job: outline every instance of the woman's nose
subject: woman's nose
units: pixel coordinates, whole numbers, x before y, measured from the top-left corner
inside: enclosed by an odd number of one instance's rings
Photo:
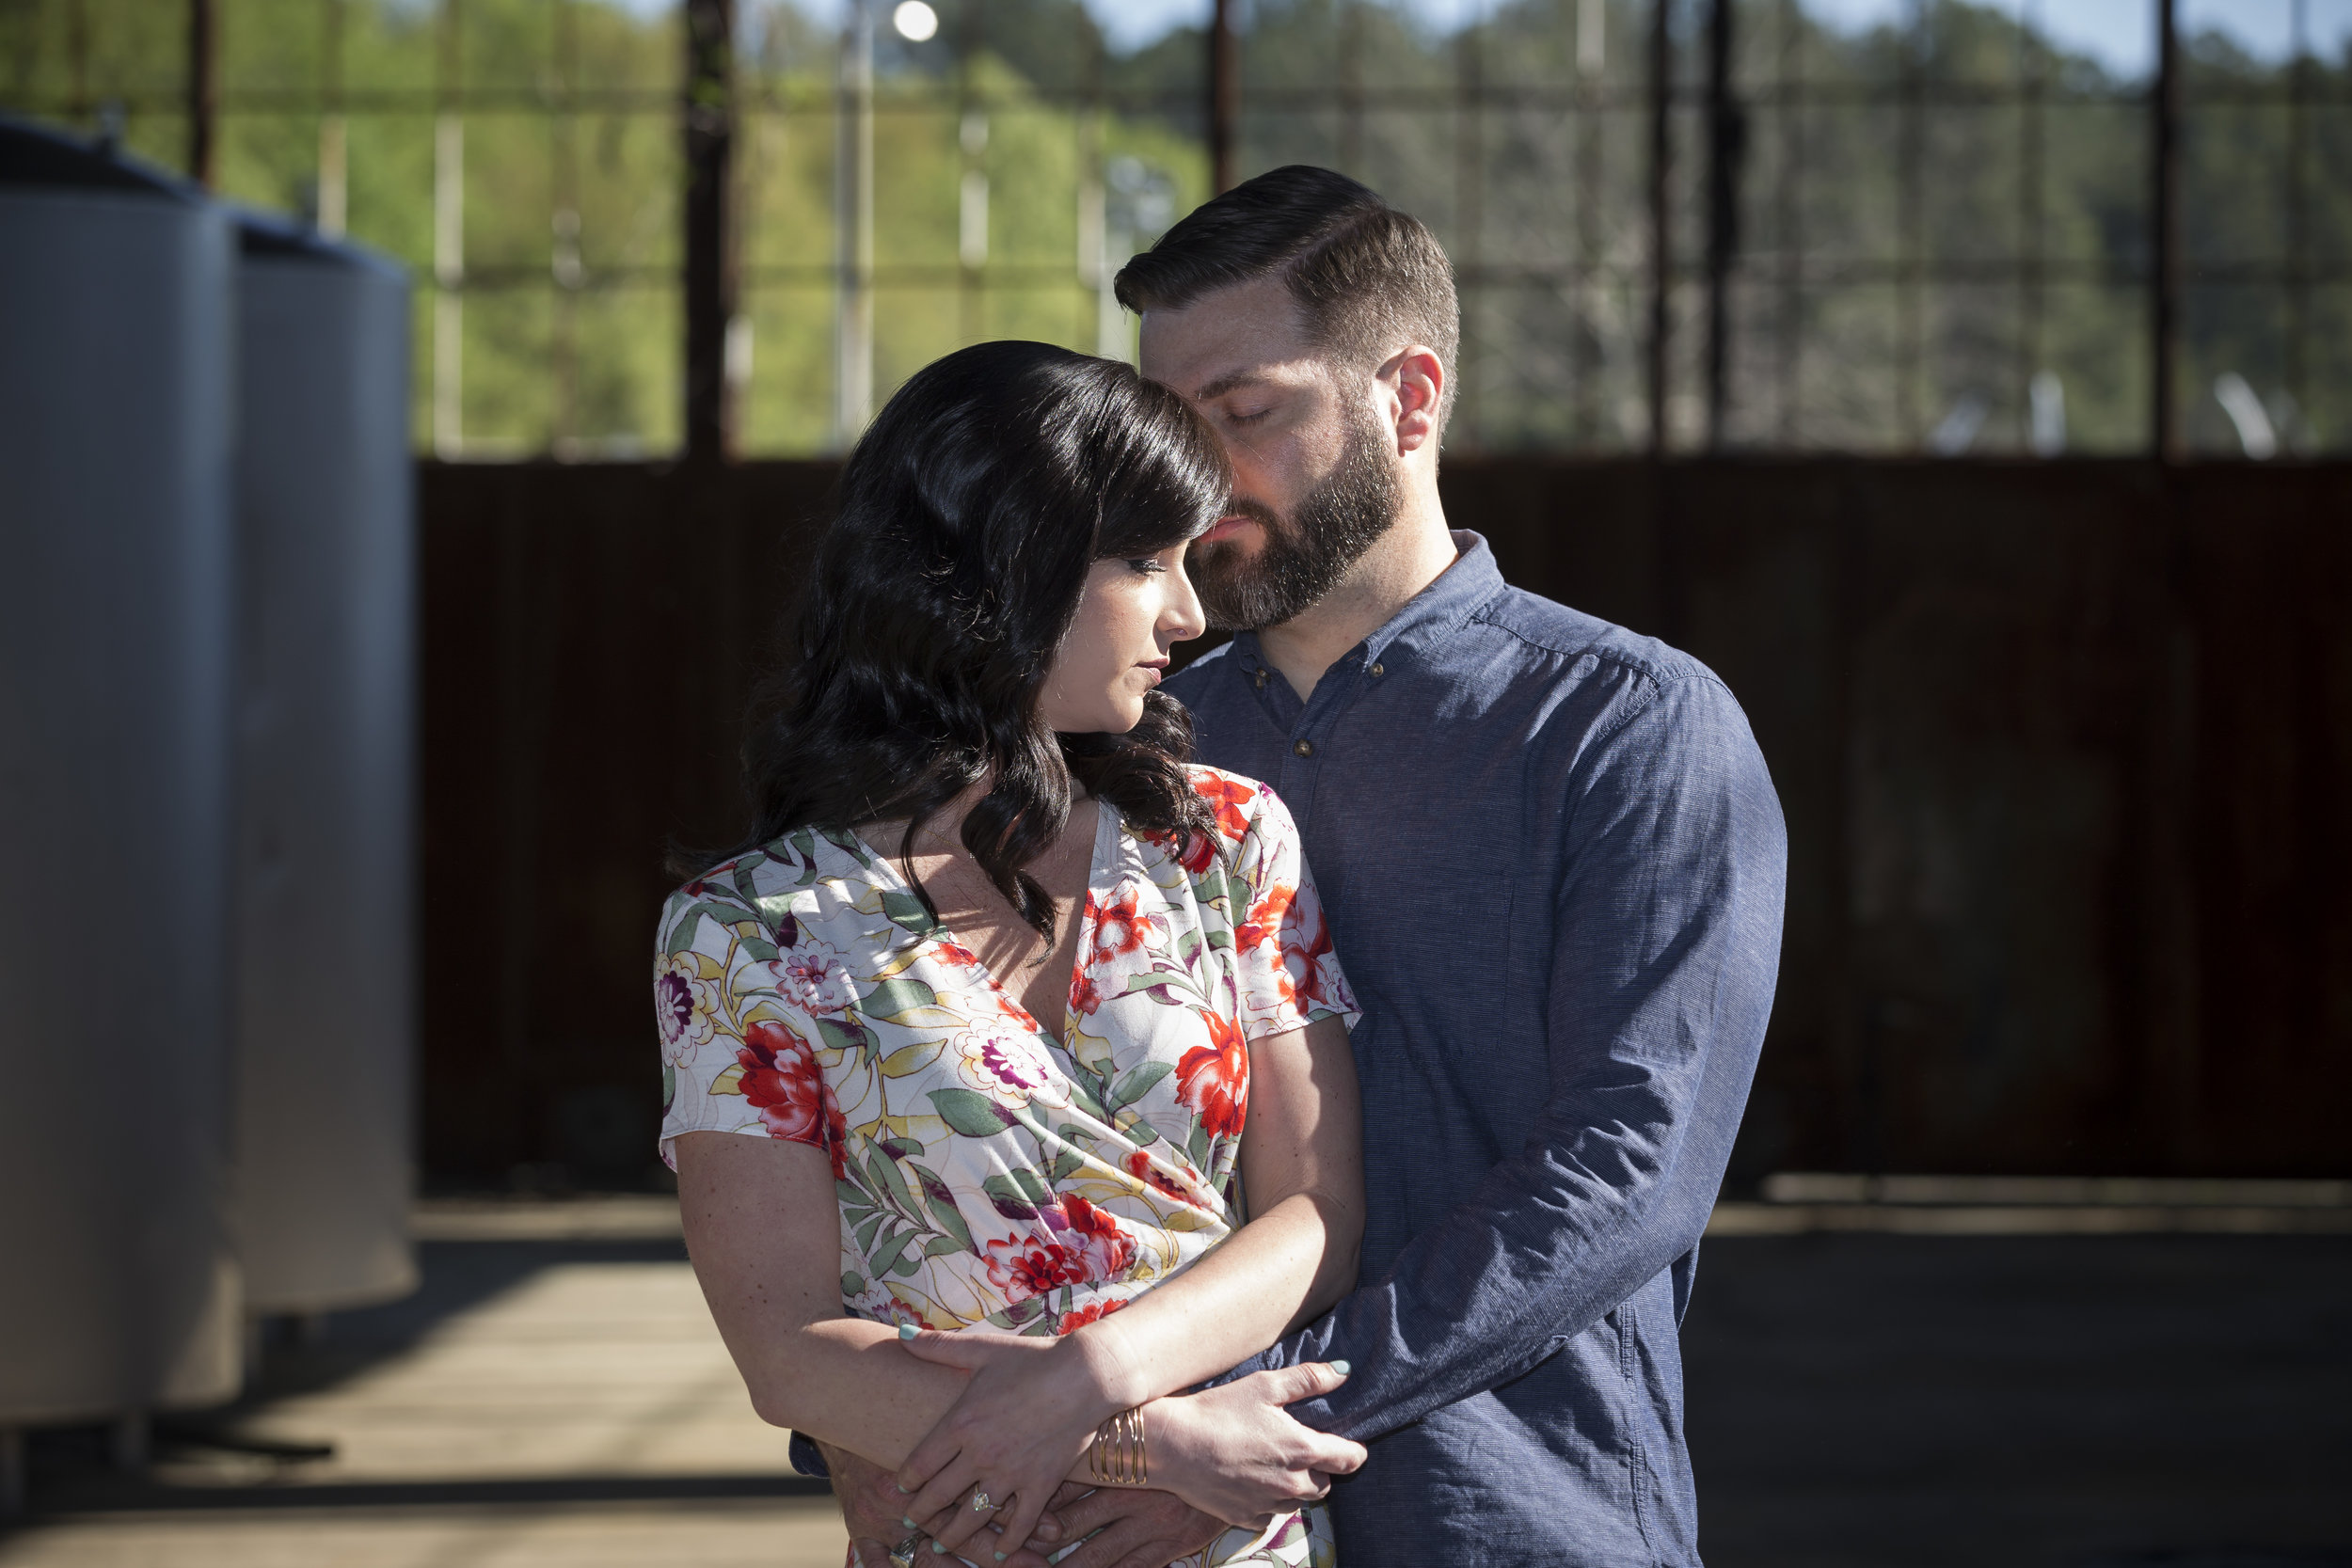
[[[1181,642],[1200,637],[1206,631],[1205,614],[1197,593],[1180,561],[1176,569],[1169,574],[1171,593],[1160,621],[1160,629],[1169,642]]]

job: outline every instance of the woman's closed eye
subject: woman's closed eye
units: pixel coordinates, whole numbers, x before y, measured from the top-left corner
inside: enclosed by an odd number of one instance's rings
[[[1159,574],[1167,571],[1167,564],[1156,557],[1129,559],[1124,562],[1135,571],[1145,574]]]

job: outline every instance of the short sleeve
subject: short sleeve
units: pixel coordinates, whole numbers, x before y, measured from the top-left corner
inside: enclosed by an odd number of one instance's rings
[[[1241,1028],[1249,1040],[1299,1029],[1321,1019],[1337,1017],[1352,1029],[1359,1011],[1342,971],[1291,814],[1272,790],[1259,784],[1247,827],[1235,847],[1234,867],[1248,894],[1247,911],[1236,907],[1235,955],[1242,999]]]
[[[665,1164],[675,1169],[674,1140],[684,1132],[706,1131],[765,1136],[825,1148],[839,1165],[845,1134],[843,1117],[814,1048],[818,1031],[805,1009],[779,988],[780,968],[771,935],[755,911],[713,881],[690,883],[667,901],[659,926],[653,995],[663,1066],[664,1105],[659,1149]]]

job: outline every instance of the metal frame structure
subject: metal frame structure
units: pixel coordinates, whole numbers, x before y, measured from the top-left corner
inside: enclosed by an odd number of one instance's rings
[[[2307,0],[2296,0],[2296,58],[2279,95],[2290,112],[2289,254],[2276,261],[2188,272],[2182,248],[2183,67],[2175,0],[2153,0],[2158,62],[2146,92],[2150,182],[2145,270],[2046,256],[2039,233],[2050,84],[2029,68],[2012,90],[1932,83],[1915,58],[1893,82],[1836,100],[1786,58],[1769,87],[1742,92],[1734,76],[1735,21],[1745,10],[1792,30],[1800,0],[1653,0],[1638,93],[1604,87],[1591,69],[1556,87],[1510,86],[1486,77],[1474,27],[1464,31],[1450,88],[1382,91],[1379,108],[1457,117],[1455,198],[1470,218],[1454,259],[1466,300],[1497,288],[1629,288],[1646,294],[1642,361],[1647,451],[1732,448],[1740,289],[1760,289],[1780,302],[1771,352],[1780,394],[1767,446],[1799,444],[1800,302],[1809,291],[1864,284],[1892,288],[1898,449],[1922,445],[1928,418],[1918,404],[1925,290],[1943,284],[2010,283],[2020,297],[2014,373],[2021,391],[2034,373],[2046,287],[2073,282],[2146,287],[2151,412],[2147,450],[2172,460],[2185,456],[2180,347],[2188,287],[2280,287],[2287,293],[2286,383],[2297,396],[2309,363],[2303,330],[2313,288],[2352,282],[2352,268],[2312,257],[2305,189],[2313,173],[2307,122],[2319,101],[2303,39]],[[189,173],[213,178],[222,114],[319,114],[318,222],[326,232],[342,229],[345,210],[344,127],[353,114],[430,114],[435,118],[435,449],[452,457],[467,451],[458,396],[463,300],[471,292],[549,287],[557,299],[550,361],[562,404],[571,396],[571,307],[583,290],[632,283],[676,284],[683,293],[684,450],[699,460],[734,451],[738,310],[748,290],[824,285],[835,294],[834,444],[850,439],[872,409],[873,301],[879,288],[955,288],[969,336],[985,290],[1077,284],[1108,297],[1105,269],[1082,252],[1071,266],[979,261],[969,245],[956,266],[877,264],[873,248],[872,119],[910,105],[875,90],[871,48],[880,0],[852,0],[831,99],[754,90],[735,57],[736,0],[682,0],[686,55],[675,93],[583,88],[566,67],[564,39],[574,0],[550,0],[558,37],[552,82],[535,90],[463,85],[459,18],[466,0],[438,0],[439,71],[426,93],[346,91],[337,64],[342,0],[322,0],[327,37],[315,92],[264,98],[219,91],[216,0],[189,0],[184,97]],[[682,268],[585,267],[563,228],[567,192],[579,184],[571,125],[587,113],[675,113],[683,143]],[[1832,262],[1807,254],[1801,230],[1805,106],[1836,101],[1892,107],[1903,170],[1893,255]],[[837,253],[829,264],[753,266],[740,263],[737,135],[749,115],[835,119]],[[1934,256],[1925,244],[1921,193],[1927,121],[1943,105],[2019,107],[2020,244],[2014,256],[1990,261]],[[1489,262],[1479,248],[1482,126],[1494,114],[1530,110],[1565,116],[1579,125],[1577,243],[1555,265]],[[518,111],[547,114],[555,132],[556,241],[549,267],[469,265],[462,220],[467,114]],[[1340,42],[1330,79],[1245,94],[1239,0],[1208,0],[1200,117],[1216,188],[1237,178],[1246,117],[1338,112],[1342,162],[1361,154],[1366,103],[1359,20],[1369,0],[1336,0]],[[1592,117],[1641,108],[1647,122],[1646,261],[1638,274],[1613,273],[1595,257],[1592,212],[1600,176]],[[1033,94],[1096,124],[1105,111],[1170,108],[1105,91],[1098,60],[1079,83]],[[1698,299],[1697,424],[1677,427],[1678,296]],[[1770,113],[1780,137],[1776,184],[1768,195],[1747,188],[1753,125]],[[1741,212],[1761,196],[1778,231],[1770,252],[1743,247]],[[1697,171],[1699,236],[1677,233],[1681,159]],[[990,109],[961,66],[940,90],[966,119]],[[1597,42],[1605,0],[1578,0],[1578,51]],[[1578,400],[1592,395],[1581,341],[1567,345]],[[986,208],[985,177],[968,156],[964,200]],[[960,31],[960,58],[968,61],[980,38],[975,5]],[[1097,230],[1102,200],[1099,135],[1089,193]],[[93,103],[29,104],[37,112],[89,115]],[[1676,118],[1689,110],[1705,129],[1691,147]],[[1701,48],[1705,71],[1685,75],[1679,61]]]

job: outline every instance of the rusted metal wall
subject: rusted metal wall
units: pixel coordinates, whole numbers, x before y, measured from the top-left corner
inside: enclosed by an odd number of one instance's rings
[[[1756,461],[1654,466],[1491,459],[1448,466],[1449,515],[1488,535],[1513,581],[1685,646],[1722,673],[1752,716],[1788,813],[1793,866],[1780,997],[1739,1168],[2352,1175],[2339,1106],[2352,1101],[2352,468]],[[644,1175],[655,1097],[645,961],[665,840],[723,844],[741,820],[733,758],[750,680],[768,657],[831,469],[775,464],[695,474],[634,467],[426,467],[424,473],[424,1166],[441,1180],[503,1180],[518,1164],[607,1181]]]

